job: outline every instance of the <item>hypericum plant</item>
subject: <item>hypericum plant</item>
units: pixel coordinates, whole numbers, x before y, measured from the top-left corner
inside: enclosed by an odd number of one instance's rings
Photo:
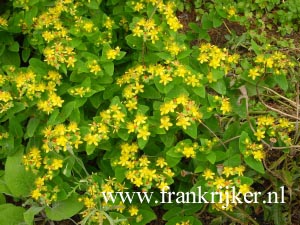
[[[225,204],[220,202],[191,204],[180,202],[161,203],[160,192],[167,191],[180,193],[193,191],[202,186],[203,191],[224,193],[218,202],[226,196],[233,197],[232,186],[243,195],[264,183],[272,182],[268,188],[275,190],[281,185],[286,185],[290,194],[294,187],[293,179],[273,170],[283,164],[290,166],[288,158],[298,141],[300,135],[292,132],[298,127],[299,115],[293,116],[284,110],[280,110],[270,104],[270,98],[277,96],[274,101],[286,105],[292,110],[298,107],[299,101],[294,101],[294,84],[299,84],[294,72],[298,65],[287,53],[266,44],[261,46],[252,39],[251,45],[253,52],[244,55],[235,48],[225,48],[214,45],[202,39],[194,47],[189,33],[183,32],[183,26],[176,15],[177,9],[174,1],[152,0],[121,1],[117,0],[67,0],[19,0],[7,2],[1,12],[0,21],[0,152],[1,165],[0,181],[0,220],[8,224],[34,224],[37,219],[59,221],[68,219],[85,224],[148,224],[162,214],[162,219],[168,224],[202,224],[202,213],[208,213],[221,223],[230,219],[236,222],[259,224],[251,217],[263,206],[269,211],[276,210],[276,205],[250,204]],[[217,2],[215,6],[208,2],[209,13],[204,13],[201,27],[194,23],[190,25],[202,38],[210,28],[217,28],[226,20],[239,21],[238,14],[241,7],[236,3],[229,5]],[[152,201],[126,200],[120,195],[107,194],[127,192],[130,196],[135,193],[153,193]],[[279,149],[280,156],[274,163],[269,161],[270,152]],[[260,14],[266,2],[252,4],[252,10]],[[6,203],[5,196],[10,196],[23,204],[19,206]],[[266,220],[279,222],[265,213]],[[278,5],[274,2],[269,11]],[[283,96],[283,92],[288,93],[290,98]],[[270,176],[278,178],[277,184]],[[290,201],[294,201],[294,196],[288,196]]]

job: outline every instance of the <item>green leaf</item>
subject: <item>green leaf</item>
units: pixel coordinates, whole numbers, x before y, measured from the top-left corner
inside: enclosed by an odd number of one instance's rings
[[[0,57],[0,61],[2,64],[3,65],[13,65],[17,67],[19,67],[21,63],[20,56],[19,58],[19,53],[17,52],[12,52],[6,49]]]
[[[76,161],[74,156],[71,156],[66,159],[65,160],[63,171],[62,170],[63,174],[67,177],[70,177],[72,174],[71,173],[74,166],[75,162]]]
[[[30,69],[32,69],[35,73],[43,75],[47,74],[48,70],[48,66],[43,62],[39,59],[35,58],[31,58],[29,61]]]
[[[264,167],[261,161],[259,161],[253,158],[253,156],[248,156],[250,157],[245,157],[244,160],[247,165],[256,171],[262,174],[266,173],[265,172]]]
[[[5,195],[0,192],[0,205],[7,203],[6,202],[6,200]],[[0,185],[1,185],[1,184],[0,183]]]
[[[47,125],[55,125],[56,123],[56,119],[59,113],[59,109],[55,109],[51,114],[49,120],[47,121]]]
[[[132,35],[132,34],[129,35],[124,38],[126,39],[127,43],[130,47],[134,49],[141,50],[143,47],[143,42],[142,38],[137,37]]]
[[[189,94],[189,92],[183,87],[179,85],[175,85],[167,94],[166,96],[169,98],[175,98],[181,96],[179,95],[183,95],[188,96]]]
[[[275,225],[280,225],[285,224],[284,219],[282,219],[286,217],[282,214],[282,209],[281,204],[273,204],[272,207],[272,214],[271,212],[274,222]]]
[[[145,85],[144,90],[144,92],[139,94],[139,96],[140,96],[147,99],[160,99],[161,97],[160,93],[153,87],[148,85]]]
[[[94,153],[92,152],[94,152],[96,147],[93,145],[86,145],[86,151],[87,155],[90,155]]]
[[[23,131],[22,127],[20,123],[16,118],[17,117],[9,119],[9,131],[10,135],[14,136],[16,138],[21,138],[23,135]]]
[[[239,149],[242,154],[245,154],[246,150],[246,143],[245,143],[248,138],[249,142],[250,140],[248,135],[249,134],[243,131],[242,132],[239,139]]]
[[[287,91],[289,86],[288,83],[287,79],[285,75],[281,74],[282,75],[274,75],[273,77],[279,86],[279,87],[285,91]]]
[[[22,163],[23,156],[23,152],[24,151],[20,150],[12,156],[8,156],[5,165],[5,172],[4,179],[7,186],[13,195],[13,196],[18,197],[25,197],[29,195],[33,187],[34,179],[35,181],[35,176],[30,172],[25,170],[25,168],[23,164]]]
[[[222,95],[225,95],[226,93],[226,85],[223,79],[221,79],[216,82],[211,83],[209,86],[212,88],[218,93]]]
[[[71,101],[69,102],[62,107],[62,111],[61,112],[57,117],[55,123],[56,124],[62,123],[65,122],[65,121],[71,114],[74,109],[75,109],[76,105],[76,101]]]
[[[147,140],[145,140],[141,138],[139,138],[138,141],[138,145],[140,149],[144,149],[144,148],[148,142],[148,138]]]
[[[169,220],[178,215],[178,211],[179,213],[182,209],[179,207],[174,207],[172,208],[166,212],[163,216],[164,221],[165,220]]]
[[[36,215],[44,209],[44,207],[33,206],[29,208],[24,214],[24,219],[27,225],[33,225],[35,215]]]
[[[209,17],[209,16],[206,12],[202,17],[201,24],[202,22],[202,28],[206,30],[211,29],[209,28],[213,28],[213,23]]]
[[[19,43],[17,42],[13,42],[9,47],[8,49],[12,52],[19,52]]]
[[[173,132],[167,132],[166,134],[160,135],[160,138],[162,142],[163,142],[166,147],[171,147],[172,145],[175,141],[175,136]]]
[[[27,126],[25,137],[33,137],[34,133],[35,133],[36,129],[40,123],[40,119],[36,117],[32,117],[34,118],[30,118],[30,119]]]
[[[197,130],[197,126],[195,122],[192,122],[190,126],[189,126],[185,129],[183,129],[184,133],[188,134],[189,136],[195,139],[197,138],[197,134],[198,134]]]
[[[118,132],[118,137],[120,137],[123,141],[127,141],[129,137],[129,134],[127,129],[123,129],[121,128]]]
[[[25,210],[21,207],[15,206],[12,204],[3,204],[1,205],[0,206],[0,223],[4,225],[17,225],[22,223],[23,222],[24,222],[23,214]]]
[[[241,163],[241,156],[242,155],[238,154],[231,155],[231,153],[227,160],[225,160],[223,164],[224,166],[233,167],[239,166]]]
[[[195,94],[202,98],[205,98],[206,92],[205,88],[202,84],[200,87],[196,87],[192,89]]]
[[[254,54],[259,55],[261,52],[261,48],[252,38],[251,40],[251,49],[256,53]]]
[[[206,155],[207,160],[212,164],[214,164],[216,160],[216,154],[212,151],[210,151],[208,155]]]
[[[178,152],[177,151],[175,147],[171,148],[171,149],[167,151],[166,156],[166,161],[170,167],[173,167],[177,165],[180,161],[182,157],[182,154]]]
[[[46,207],[45,210],[47,217],[51,220],[55,221],[59,221],[70,218],[71,217],[77,214],[83,207],[83,203],[79,202],[78,199],[78,195],[76,194],[72,194],[68,199],[61,201],[56,202],[52,204],[52,207]]]
[[[118,182],[122,183],[124,180],[126,176],[125,176],[127,169],[123,167],[116,167],[115,170],[115,176]]]
[[[156,214],[153,211],[149,206],[143,205],[141,209],[140,208],[138,213],[142,216],[142,220],[140,221],[132,220],[130,224],[133,225],[149,224],[149,223],[157,218]]]

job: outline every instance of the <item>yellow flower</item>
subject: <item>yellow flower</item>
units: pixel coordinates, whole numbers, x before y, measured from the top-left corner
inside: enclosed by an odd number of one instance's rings
[[[58,159],[53,159],[51,167],[54,169],[52,170],[59,170],[57,169],[62,168],[63,164],[62,165],[63,161],[64,160]]]
[[[137,109],[137,100],[135,99],[131,99],[127,101],[125,105],[128,109],[130,111],[135,110],[133,109]]]
[[[169,189],[169,187],[167,183],[163,181],[162,181],[156,186],[162,191],[168,191]]]
[[[149,126],[145,125],[143,127],[138,129],[137,139],[138,138],[142,138],[143,140],[147,140],[150,135],[150,132],[148,131],[148,127]]]
[[[246,184],[242,184],[244,185],[240,185],[239,188],[239,192],[242,192],[240,193],[244,194],[248,192],[250,192],[250,186]]]
[[[228,10],[227,12],[229,16],[229,18],[235,16],[236,14],[236,10],[232,5]]]
[[[169,127],[173,125],[170,121],[170,118],[167,116],[163,116],[160,120],[161,126],[160,124],[160,128],[162,128],[168,130],[169,130]]]
[[[206,179],[204,180],[213,179],[214,179],[214,175],[216,174],[209,169],[205,169],[202,176]]]
[[[254,151],[252,152],[254,159],[259,160],[257,161],[261,161],[264,157],[264,155],[263,151],[259,150]]]
[[[180,116],[181,117],[177,118],[177,122],[176,125],[182,127],[185,131],[185,129],[192,124],[189,122],[189,118],[188,117]]]
[[[226,185],[226,182],[224,178],[220,177],[217,177],[213,183],[214,186],[218,188],[222,187],[223,189]]]
[[[38,200],[41,196],[42,195],[39,189],[36,189],[31,192],[31,197],[36,200]]]
[[[137,206],[130,206],[129,210],[128,210],[131,216],[135,216],[138,215],[139,210],[138,210]]]
[[[174,111],[177,106],[177,105],[174,101],[170,101],[170,102],[165,103],[160,106],[161,115],[164,115],[169,113],[170,112],[174,112]]]
[[[93,31],[94,24],[92,23],[94,22],[88,21],[84,23],[83,28],[85,31],[89,33]]]
[[[196,154],[194,148],[192,147],[184,147],[183,152],[182,150],[183,155],[187,158],[195,158]]]
[[[68,144],[68,138],[67,140],[66,136],[59,136],[56,140],[56,144],[65,148],[63,149],[66,150],[67,142]]]
[[[5,27],[9,26],[8,25],[8,21],[2,17],[0,17],[0,26]]]
[[[115,58],[119,55],[120,51],[120,47],[116,47],[115,49],[111,49],[106,52],[106,55],[107,59],[113,59],[111,60],[117,59]]]
[[[128,128],[128,133],[131,133],[135,132],[136,127],[137,128],[135,124],[132,122],[128,122],[126,126],[127,130]]]
[[[260,75],[259,69],[260,70],[258,67],[253,67],[255,68],[251,68],[249,71],[249,72],[248,76],[252,78],[252,80],[255,80],[257,76],[258,78]]]
[[[142,166],[148,166],[150,162],[146,156],[145,155],[143,156],[139,159],[139,165]]]
[[[235,173],[239,176],[242,176],[244,171],[245,171],[245,166],[241,165],[239,166],[234,168]]]
[[[265,138],[265,131],[260,129],[259,129],[253,134],[256,136],[258,141],[259,141],[264,138]]]
[[[160,79],[159,83],[161,83],[165,86],[166,85],[173,80],[169,73],[165,73],[161,75],[160,74]]]
[[[234,171],[232,167],[228,167],[226,165],[223,169],[223,174],[227,177],[228,177],[234,174]]]
[[[165,167],[167,164],[164,158],[160,157],[156,160],[156,166],[157,166],[161,168]]]
[[[88,145],[92,145],[92,144],[96,146],[98,146],[98,142],[100,141],[98,135],[96,134],[93,135],[90,133],[86,135],[85,134],[84,141],[86,141]]]
[[[142,114],[137,114],[134,120],[134,123],[138,126],[146,123],[147,118],[148,117]]]
[[[220,110],[222,111],[222,114],[225,114],[231,111],[231,106],[228,98],[222,98]]]

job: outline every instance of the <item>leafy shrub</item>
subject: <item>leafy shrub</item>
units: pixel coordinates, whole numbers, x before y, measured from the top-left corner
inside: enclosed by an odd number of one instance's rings
[[[289,212],[285,224],[292,221],[292,212],[285,208],[279,211],[278,204],[194,204],[160,203],[160,192],[170,190],[177,192],[197,191],[198,187],[208,192],[219,192],[232,196],[228,189],[236,187],[243,195],[256,188],[278,191],[283,184],[291,194],[296,186],[293,176],[297,177],[296,169],[289,171],[290,166],[299,167],[299,162],[290,160],[298,141],[298,101],[299,89],[295,95],[297,61],[277,47],[259,43],[252,39],[247,55],[232,48],[224,48],[208,43],[208,29],[219,27],[227,19],[239,21],[236,12],[241,3],[230,6],[219,2],[215,6],[209,3],[201,19],[202,27],[195,23],[190,24],[192,31],[182,32],[183,26],[176,15],[176,5],[171,1],[142,0],[138,1],[101,0],[77,1],[18,0],[6,2],[0,20],[0,86],[0,139],[2,168],[1,173],[1,206],[0,218],[4,218],[11,224],[34,224],[34,218],[41,217],[47,220],[59,221],[79,215],[82,224],[146,224],[156,219],[158,214],[164,212],[162,219],[168,224],[201,224],[203,212],[210,213],[214,219],[211,224],[219,224],[231,220],[245,224],[249,223],[258,224],[253,217],[262,207],[265,211],[264,218],[277,224],[283,223],[283,212]],[[108,202],[103,192],[126,192],[140,191],[154,194],[151,203],[142,203],[135,199],[131,202],[125,201],[120,197]],[[277,2],[256,1],[252,10],[258,12],[266,6],[269,12],[277,7],[286,8]],[[14,200],[22,202],[22,207],[6,203],[5,196],[12,196]],[[194,36],[202,39],[198,45],[192,46]],[[275,107],[273,102],[287,106],[287,110]],[[270,160],[274,150],[280,154],[277,158]],[[287,201],[294,202],[295,196],[286,195]],[[4,215],[16,215],[9,220]],[[281,17],[280,11],[273,15]],[[292,114],[291,110],[297,111],[297,115]]]

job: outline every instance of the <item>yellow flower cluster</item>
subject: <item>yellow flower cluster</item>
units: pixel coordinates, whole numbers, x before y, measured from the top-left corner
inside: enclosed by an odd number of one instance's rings
[[[69,150],[70,152],[73,148],[78,149],[79,145],[84,142],[82,142],[77,123],[73,122],[70,122],[69,125],[60,124],[53,126],[55,127],[50,126],[46,127],[42,132],[44,136],[43,144],[42,149],[47,153],[51,151],[59,152],[60,151],[65,151]]]
[[[261,116],[257,118],[257,126],[256,130],[254,134],[255,135],[257,140],[260,141],[266,137],[267,134],[270,138],[275,138],[276,140],[276,136],[281,140],[287,145],[291,145],[292,144],[292,140],[289,135],[295,128],[294,129],[294,124],[285,118],[279,118],[278,122],[276,122],[275,118],[269,115],[267,116]]]
[[[145,42],[149,40],[151,40],[151,41],[154,45],[156,41],[159,40],[159,36],[160,28],[158,27],[153,19],[149,19],[147,20],[143,18],[142,18],[135,24],[133,30],[132,28],[133,36],[142,37]]]
[[[3,132],[5,133],[0,132],[0,141],[4,139],[7,139],[9,137],[9,133],[7,132]]]
[[[186,221],[178,223],[175,224],[177,225],[190,225],[191,224],[189,220]]]
[[[69,4],[73,2],[71,1],[66,1],[58,0],[54,2],[52,7],[50,7],[38,17],[34,19],[34,23],[35,29],[40,30],[44,28],[50,29],[51,27],[56,33],[54,34],[60,36],[59,32],[65,33],[65,29],[62,25],[60,19],[61,14],[64,13],[69,13],[73,15],[75,13],[77,6],[76,4]]]
[[[265,158],[265,153],[264,148],[262,144],[252,143],[248,138],[245,140],[246,148],[245,155],[248,156],[252,155],[256,160],[260,161]]]
[[[236,16],[237,14],[237,10],[234,6],[230,6],[227,10],[228,18],[231,18]]]
[[[137,143],[122,143],[121,146],[121,154],[119,159],[114,164],[127,168],[126,174],[126,178],[137,187],[141,187],[145,191],[150,189],[154,186],[160,189],[167,187],[170,183],[170,178],[174,176],[174,174],[165,161],[164,158],[160,157],[154,161],[150,158],[145,155],[139,157],[139,151]]]
[[[262,76],[263,74],[270,73],[277,75],[286,74],[287,72],[287,68],[294,67],[294,63],[290,61],[286,55],[278,51],[271,54],[261,54],[256,56],[255,61],[254,59],[255,64],[253,68],[249,69],[248,76],[249,77],[253,80],[254,80],[258,77]]]
[[[194,74],[188,69],[177,61],[170,63],[170,65],[156,64],[152,64],[147,67],[139,65],[129,69],[120,77],[118,78],[116,83],[120,86],[126,85],[123,90],[123,96],[126,100],[124,103],[129,111],[137,109],[137,95],[144,92],[144,84],[149,84],[159,78],[159,83],[165,86],[171,82],[177,77],[184,80],[182,81],[187,85],[193,87],[198,87],[202,85],[200,82],[203,77],[203,74]]]
[[[138,113],[137,115],[136,113],[134,120],[129,122],[127,122],[126,128],[128,129],[128,133],[137,133],[137,138],[141,138],[144,140],[148,140],[148,138],[150,135],[150,133],[148,129],[148,125],[146,124],[148,117],[142,114]]]
[[[96,75],[100,74],[98,73],[102,71],[102,69],[96,60],[94,60],[90,63],[88,63],[88,66],[87,66],[91,73],[95,74]]]
[[[41,151],[36,147],[32,147],[27,154],[23,155],[23,163],[26,170],[30,170],[36,173],[41,173],[41,171],[44,171],[42,175],[37,177],[35,181],[35,189],[32,190],[31,195],[32,198],[42,203],[48,205],[52,203],[50,202],[56,201],[59,190],[57,187],[49,187],[44,183],[47,181],[51,181],[54,175],[54,171],[57,171],[62,168],[63,164],[63,159],[44,157],[44,159],[41,155]]]
[[[199,148],[200,151],[203,152],[205,151],[208,152],[211,150],[212,150],[212,148],[215,144],[219,143],[219,140],[217,138],[213,138],[211,139],[201,139],[201,146]]]
[[[23,162],[26,170],[28,170],[30,169],[34,171],[35,169],[39,169],[41,165],[42,161],[42,156],[41,158],[40,150],[38,148],[34,147],[30,149],[30,150],[27,154],[23,156]]]
[[[60,96],[56,95],[56,90],[57,86],[61,84],[61,76],[58,72],[54,71],[48,71],[48,73],[43,76],[35,73],[29,69],[25,69],[27,70],[14,71],[14,73],[9,73],[5,76],[0,74],[0,84],[3,88],[3,91],[0,91],[0,113],[7,111],[9,108],[13,107],[13,100],[22,102],[23,103],[32,103],[33,100],[39,100],[37,104],[38,109],[49,114],[57,107],[61,107],[63,102]],[[13,95],[11,92],[5,91],[5,86],[12,86],[16,87],[17,93]]]
[[[115,104],[108,107],[110,108],[101,112],[100,111],[100,115],[99,122],[94,122],[88,126],[90,127],[89,132],[89,133],[85,135],[84,140],[85,141],[86,141],[88,145],[91,145],[98,146],[98,143],[102,140],[108,140],[109,138],[108,134],[111,132],[115,133],[116,132],[120,129],[121,124],[125,122],[125,119],[124,121],[126,115],[123,111],[119,105]]]
[[[220,109],[221,113],[224,115],[231,112],[232,110],[231,104],[230,103],[230,99],[226,97],[223,96],[221,97],[217,95],[213,96],[213,103],[216,103],[217,105],[212,104],[211,106],[206,109],[210,112],[215,108]]]
[[[80,202],[83,202],[85,209],[80,214],[85,218],[89,218],[89,222],[99,223],[103,223],[107,219],[105,211],[110,211],[115,210],[121,213],[126,209],[131,216],[139,216],[138,214],[139,210],[135,205],[131,205],[128,209],[120,199],[116,199],[115,203],[113,204],[109,201],[107,202],[104,200],[103,193],[107,193],[105,199],[110,200],[109,192],[111,193],[120,192],[124,192],[126,188],[124,184],[117,182],[115,178],[109,178],[99,182],[99,180],[94,179],[92,175],[86,179],[82,181],[86,187],[86,191],[79,199]]]
[[[229,54],[228,49],[221,49],[218,47],[209,43],[201,44],[199,48],[200,53],[197,59],[201,64],[206,63],[207,63],[210,67],[215,69],[220,67],[225,68],[225,73],[227,73],[232,66],[230,65],[235,64],[237,64],[240,56],[237,54],[232,54],[234,55]]]
[[[56,68],[57,70],[60,66],[60,65],[65,63],[68,68],[70,67],[74,67],[75,66],[75,62],[77,61],[75,57],[75,53],[73,48],[64,44],[61,43],[63,42],[55,42],[54,44],[49,47],[48,45],[44,50],[43,53],[45,57],[44,61],[48,64]]]
[[[1,91],[0,89],[0,113],[6,112],[8,110],[12,107],[14,106],[13,99],[13,98],[10,92],[8,91]]]
[[[185,50],[186,50],[186,46],[184,45],[180,45],[174,40],[175,39],[171,37],[170,39],[165,42],[165,50],[169,52],[172,56],[176,56],[181,52]]]
[[[161,14],[162,13],[164,15],[167,21],[168,26],[169,24],[170,29],[176,32],[180,29],[184,27],[183,26],[180,22],[176,16],[175,8],[176,8],[175,2],[171,1],[169,1],[165,4],[162,4],[163,1],[157,1],[161,4],[158,4],[158,8]]]
[[[0,16],[0,26],[3,27],[7,27],[8,25],[8,21],[4,18]]]
[[[116,47],[115,49],[111,49],[107,51],[106,55],[107,59],[112,60],[116,59],[117,55],[118,57],[120,53],[120,47]]]
[[[190,140],[186,140],[177,144],[176,149],[176,151],[181,153],[187,158],[195,158],[196,156],[196,152],[199,151],[199,147],[198,143],[194,142],[193,144]]]
[[[183,128],[184,130],[196,121],[200,122],[203,115],[199,112],[198,107],[195,102],[184,95],[182,95],[172,100],[168,101],[164,103],[160,106],[160,114],[162,115],[160,128],[163,128],[167,130],[173,125],[170,121],[169,115],[173,116],[173,118],[176,113],[176,126]],[[168,116],[163,116],[166,115]]]
[[[158,9],[159,13],[165,17],[167,23],[171,30],[175,31],[175,32],[182,28],[183,26],[180,22],[176,16],[176,12],[175,10],[176,6],[174,2],[170,1],[169,1],[166,3],[165,4],[163,0],[142,0],[140,1],[131,3],[133,10],[139,12],[146,8],[146,4],[150,3],[151,4],[155,7],[155,10]],[[153,43],[153,39],[151,39],[152,41]],[[154,10],[153,14],[155,12]],[[156,33],[156,31],[153,32]]]
[[[213,208],[217,210],[221,210],[232,211],[235,205],[232,200],[233,193],[232,192],[232,187],[239,189],[235,191],[244,194],[250,191],[250,186],[247,184],[242,184],[239,177],[243,176],[244,170],[245,172],[245,167],[242,165],[236,167],[232,167],[220,165],[217,165],[217,174],[208,168],[204,170],[202,175],[207,182],[208,187],[212,188],[215,191],[222,193],[222,201],[217,201],[213,204]],[[226,199],[227,195],[229,198],[229,204],[226,203]]]
[[[78,96],[82,98],[83,97],[87,94],[90,93],[91,89],[88,87],[84,88],[86,87],[75,87],[77,88],[73,88],[69,90],[69,93],[73,96]]]

